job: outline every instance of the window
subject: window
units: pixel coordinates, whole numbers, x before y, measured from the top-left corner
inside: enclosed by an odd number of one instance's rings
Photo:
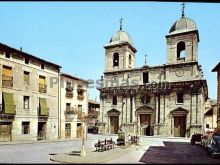
[[[71,86],[72,84],[72,82],[70,81],[66,81],[66,86]]]
[[[183,42],[179,42],[177,45],[177,59],[184,59],[185,57],[185,43]]]
[[[25,84],[29,84],[29,72],[24,71],[24,82]]]
[[[149,81],[149,76],[148,72],[143,72],[143,83],[148,83]]]
[[[10,52],[6,52],[5,55],[6,58],[10,58]]]
[[[115,105],[117,105],[117,96],[113,96],[112,104]]]
[[[66,103],[66,111],[70,111],[71,109],[71,103]]]
[[[43,76],[39,76],[39,92],[42,93],[46,93],[46,78]]]
[[[13,81],[12,72],[12,68],[7,66],[3,66],[2,75],[2,86],[7,87],[13,87]]]
[[[184,101],[183,97],[183,93],[177,93],[177,103],[183,103]]]
[[[25,64],[29,64],[29,59],[25,59]]]
[[[41,69],[44,69],[44,65],[42,63],[41,65]]]
[[[131,54],[129,54],[129,65],[131,65],[132,59]]]
[[[22,134],[29,134],[30,132],[30,122],[22,122]]]
[[[29,98],[31,97],[27,96],[25,96],[24,95],[23,100],[24,109],[29,109]]]
[[[206,124],[206,128],[210,129],[209,128],[209,124]]]
[[[82,105],[78,105],[78,114],[82,114]]]
[[[119,54],[118,53],[114,53],[113,56],[113,66],[118,66],[119,64]]]

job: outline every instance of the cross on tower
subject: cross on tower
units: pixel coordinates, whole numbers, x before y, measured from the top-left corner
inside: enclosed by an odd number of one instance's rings
[[[185,2],[182,2],[181,6],[182,4],[182,19],[185,15],[184,14]]]
[[[146,62],[147,54],[145,54],[145,64],[146,66]]]
[[[121,16],[120,23],[120,32],[122,29],[122,24],[123,18]]]

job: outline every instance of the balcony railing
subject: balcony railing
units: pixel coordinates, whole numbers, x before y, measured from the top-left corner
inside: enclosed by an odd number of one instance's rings
[[[75,109],[73,108],[75,107],[67,107],[65,111],[65,114],[68,115],[77,114],[78,111]]]
[[[71,92],[67,92],[66,90],[66,95],[64,96],[71,98],[73,97],[73,93]]]
[[[39,92],[42,93],[46,93],[47,91],[47,86],[44,84],[40,84],[39,82]]]
[[[9,76],[2,75],[2,86],[5,87],[13,87],[13,77]]]
[[[78,95],[77,98],[79,100],[83,100],[84,98],[84,96],[82,95]]]

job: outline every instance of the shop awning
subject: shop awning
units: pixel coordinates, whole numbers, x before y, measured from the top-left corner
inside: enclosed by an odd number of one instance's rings
[[[11,93],[4,93],[3,91],[3,95],[4,107],[5,114],[15,114],[15,108],[13,94]]]

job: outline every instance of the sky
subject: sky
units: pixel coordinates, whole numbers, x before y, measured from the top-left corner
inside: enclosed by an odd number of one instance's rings
[[[103,46],[108,43],[114,33],[118,31],[120,26],[119,20],[122,16],[123,20],[123,30],[127,32],[132,37],[134,46],[137,50],[136,57],[136,67],[140,67],[144,65],[145,54],[147,54],[147,64],[151,66],[166,64],[166,38],[165,38],[174,22],[181,17],[181,2],[90,2],[84,2],[0,2],[0,42],[17,49],[21,47],[23,51],[62,66],[61,72],[68,73],[87,80],[91,79],[95,81],[103,75],[105,64],[105,50]],[[201,66],[204,73],[204,77],[208,83],[209,98],[213,99],[217,99],[217,72],[210,72],[220,60],[220,4],[216,3],[196,3],[188,2],[185,6],[185,16],[194,20],[196,23],[200,39],[198,51],[198,61]],[[99,100],[99,92],[95,87],[89,89],[89,98]]]

